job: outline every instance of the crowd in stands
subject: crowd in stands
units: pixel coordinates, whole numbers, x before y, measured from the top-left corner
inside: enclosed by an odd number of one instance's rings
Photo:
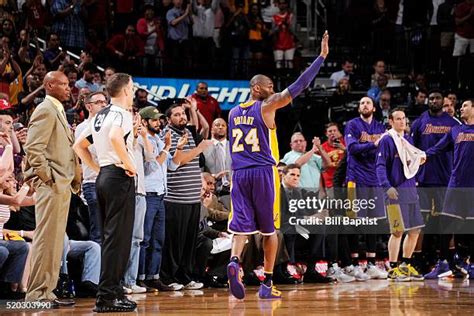
[[[273,69],[296,68],[293,62],[298,44],[295,33],[296,19],[285,0],[269,3],[217,0],[200,0],[187,4],[181,0],[145,1],[125,1],[28,0],[24,1],[3,1],[0,5],[0,74],[0,297],[22,298],[28,281],[30,244],[35,230],[35,195],[30,183],[22,181],[29,119],[35,109],[45,98],[43,80],[48,71],[60,70],[67,76],[72,97],[64,106],[70,129],[78,135],[95,114],[108,105],[109,97],[105,88],[108,78],[117,72],[148,75],[167,74],[186,76],[188,69],[205,70],[212,66],[213,56],[227,55],[235,60],[247,59],[257,63],[270,56]],[[142,170],[137,187],[137,213],[140,209],[142,221],[135,224],[129,267],[123,281],[126,293],[137,293],[226,286],[225,268],[229,258],[227,224],[231,206],[229,193],[231,180],[227,123],[216,99],[209,95],[207,83],[202,80],[187,99],[171,99],[165,112],[150,104],[147,90],[136,89],[134,107],[134,127],[137,164]],[[391,110],[397,105],[403,105],[410,124],[431,108],[430,104],[440,104],[445,112],[459,121],[459,107],[467,97],[469,80],[458,77],[465,59],[474,52],[474,3],[470,0],[461,1],[454,7],[454,1],[432,1],[438,13],[428,12],[441,38],[436,79],[413,66],[414,73],[394,74],[388,70],[397,63],[389,58],[375,58],[363,66],[371,70],[371,74],[358,73],[359,61],[349,55],[329,74],[335,92],[328,99],[331,119],[317,120],[324,129],[322,133],[297,131],[280,140],[284,149],[289,145],[278,166],[284,190],[282,206],[297,187],[305,189],[304,196],[335,197],[345,185],[345,168],[347,149],[344,134],[345,123],[360,115],[360,91],[371,98],[375,111],[374,118],[388,128]],[[387,238],[379,235],[375,257],[360,258],[352,255],[347,236],[315,234],[305,238],[300,233],[281,231],[275,281],[285,283],[367,280],[358,260],[365,259],[369,277],[379,278],[386,269]],[[82,193],[73,196],[69,212],[67,233],[64,237],[64,251],[56,295],[63,298],[94,297],[99,283],[101,230],[95,194],[95,173],[82,164]],[[251,236],[242,258],[246,284],[257,284],[264,278],[261,236]],[[409,27],[390,18],[384,0],[372,1],[376,14],[372,23],[373,50],[387,48],[385,32],[392,27]],[[427,272],[436,264],[436,249],[419,257],[420,271]],[[180,149],[188,154],[177,164],[173,159]],[[401,87],[392,88],[389,82],[403,78]],[[38,37],[46,40],[46,49],[41,51]],[[411,12],[410,1],[402,0],[406,12]],[[79,55],[79,61],[72,58],[65,50]],[[185,144],[180,142],[183,133],[187,135]],[[102,73],[96,65],[106,65]],[[363,244],[362,238],[351,243]]]

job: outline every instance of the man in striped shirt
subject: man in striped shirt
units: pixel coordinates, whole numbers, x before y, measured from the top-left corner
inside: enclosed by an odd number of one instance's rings
[[[168,170],[167,177],[167,194],[164,199],[166,212],[165,219],[165,242],[163,253],[161,276],[163,283],[173,286],[183,284],[185,289],[201,289],[204,284],[194,282],[191,278],[194,262],[197,235],[199,230],[201,184],[201,171],[199,165],[199,155],[207,148],[213,144],[211,140],[203,140],[197,146],[191,132],[186,126],[188,121],[184,107],[180,104],[174,104],[165,112],[169,123],[163,131],[162,136],[171,131],[171,142],[170,155],[174,156],[175,151],[181,151],[177,157],[179,167],[175,170]]]

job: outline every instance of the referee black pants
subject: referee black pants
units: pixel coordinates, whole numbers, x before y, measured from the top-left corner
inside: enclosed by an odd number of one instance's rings
[[[113,165],[109,165],[101,168],[96,183],[97,200],[101,214],[103,231],[102,236],[101,261],[101,272],[97,296],[101,296],[107,299],[112,299],[123,296],[123,290],[121,282],[125,273],[130,254],[135,212],[135,183],[134,178],[127,176],[124,170]]]
[[[181,204],[169,202],[165,202],[166,215],[165,216],[165,244],[164,242],[162,265],[160,275],[162,280],[165,284],[178,283],[185,285],[192,281],[192,276],[195,259],[197,239],[199,228],[200,209],[201,203],[189,204]]]

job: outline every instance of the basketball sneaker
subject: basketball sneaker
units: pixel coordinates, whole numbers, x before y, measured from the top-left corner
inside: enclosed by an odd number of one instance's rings
[[[280,299],[281,297],[281,292],[278,290],[277,290],[275,286],[268,286],[262,283],[260,286],[258,293],[260,299]]]
[[[395,267],[397,268],[392,268],[392,269],[388,271],[388,277],[387,275],[388,280],[392,281],[401,282],[409,282],[410,280],[410,279],[409,275],[403,272],[398,268],[400,267]]]
[[[388,274],[386,270],[383,270],[377,266],[369,262],[367,266],[367,270],[366,274],[371,278],[369,279],[387,279]]]
[[[345,267],[344,272],[347,274],[354,277],[357,281],[366,281],[370,279],[370,277],[365,273],[362,270],[359,265],[355,266],[352,265]]]
[[[432,270],[432,271],[426,274],[425,274],[424,278],[427,279],[434,279],[446,277],[452,275],[452,271],[450,269],[449,264],[446,260],[440,261],[442,260],[438,260],[437,264],[435,266]]]
[[[466,261],[457,254],[455,254],[453,260],[453,274],[455,278],[459,278],[464,279],[468,278],[469,272],[469,266]]]
[[[407,264],[404,262],[398,266],[399,270],[408,276],[411,281],[423,281],[424,279],[423,275],[418,272],[411,264]]]
[[[243,299],[245,296],[245,289],[243,284],[241,280],[240,267],[241,266],[237,263],[232,261],[228,264],[227,269],[227,275],[229,284],[229,288],[232,295],[238,299]]]
[[[338,282],[345,283],[347,283],[352,282],[356,280],[355,277],[348,275],[339,267],[337,263],[334,263],[328,270],[326,276]]]

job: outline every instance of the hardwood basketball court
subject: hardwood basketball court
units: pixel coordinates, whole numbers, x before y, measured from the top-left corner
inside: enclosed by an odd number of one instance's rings
[[[283,300],[259,300],[256,294],[258,287],[248,287],[245,300],[240,301],[230,297],[227,289],[210,289],[176,292],[164,292],[153,294],[133,295],[132,299],[136,300],[138,304],[137,314],[149,314],[216,315],[358,315],[368,316],[379,315],[470,315],[474,314],[474,282],[455,280],[446,281],[436,280],[429,280],[420,282],[397,283],[384,280],[374,280],[368,282],[329,284],[322,285],[318,284],[284,285],[278,287],[283,293]],[[77,299],[75,307],[41,312],[41,315],[49,314],[88,315],[93,315],[94,299]],[[1,314],[18,315],[39,315],[37,311],[7,311],[2,308]],[[122,315],[132,315],[135,313],[128,313]]]

